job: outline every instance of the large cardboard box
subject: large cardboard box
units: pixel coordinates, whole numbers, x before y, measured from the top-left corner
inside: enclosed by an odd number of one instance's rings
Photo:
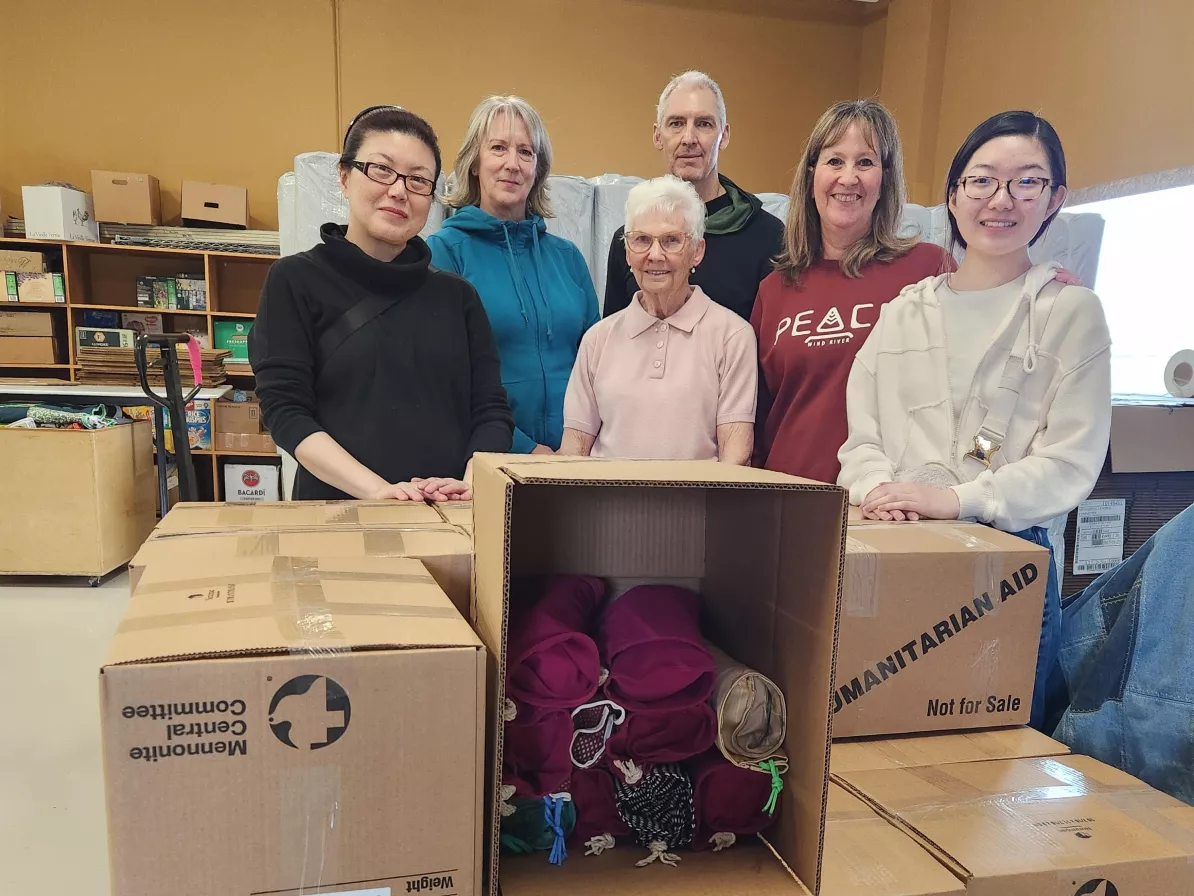
[[[846,542],[841,625],[833,699],[835,738],[1020,725],[1029,719],[1050,552],[1017,537],[983,526],[953,522],[895,523],[861,522],[849,526]]]
[[[421,560],[463,617],[469,617],[473,563],[471,540],[458,531],[442,526],[431,528],[367,528],[362,526],[319,529],[293,527],[170,535],[154,533],[131,560],[129,566],[131,587],[135,587],[144,569],[149,565],[162,564],[178,570],[193,569],[198,576],[209,563],[221,563],[225,558],[291,556],[341,557],[405,557]]]
[[[91,174],[96,220],[104,222],[145,225],[161,225],[160,191],[158,178],[146,174],[93,170]]]
[[[822,888],[826,896],[929,896],[933,894],[961,894],[965,892],[964,884],[914,840],[875,813],[868,805],[836,784],[831,784],[829,792]]]
[[[0,336],[49,337],[54,336],[53,317],[49,312],[21,311],[6,311],[0,310]]]
[[[614,461],[478,454],[474,460],[475,581],[474,624],[492,658],[489,679],[491,708],[503,706],[510,578],[527,574],[585,574],[621,580],[672,579],[697,582],[704,599],[705,634],[739,660],[771,677],[785,692],[789,713],[785,751],[790,760],[777,823],[767,834],[767,841],[808,891],[819,892],[828,770],[830,697],[847,495],[841,489],[772,472],[710,462]],[[751,852],[720,854],[723,880],[737,879],[736,889],[712,889],[692,869],[718,867],[716,863],[685,855],[678,875],[643,874],[619,848],[612,861],[591,865],[582,857],[564,879],[548,862],[511,863],[518,870],[507,879],[499,867],[497,794],[503,750],[500,715],[490,712],[489,893],[511,896],[552,892],[574,895],[671,893],[800,893],[799,886],[769,857],[754,859]],[[740,876],[756,860],[769,870],[748,880]],[[623,866],[630,869],[602,874],[601,869]]]
[[[1112,412],[1110,448],[1112,473],[1194,472],[1194,404],[1173,399],[1170,404],[1140,405],[1116,405]]]
[[[46,364],[53,364],[57,362],[56,340],[52,337],[32,336],[0,336],[0,363],[11,364],[19,364],[24,363],[33,365]]]
[[[437,502],[434,506],[445,522],[458,528],[471,537],[473,533],[473,507],[472,502],[457,501]]]
[[[90,194],[70,187],[48,185],[22,186],[23,212],[26,238],[30,240],[57,240],[91,242],[99,242],[99,228],[95,217],[93,199]]]
[[[1065,755],[1071,752],[1067,746],[1031,728],[1012,728],[923,735],[903,735],[898,737],[835,741],[832,748],[830,770],[834,776],[855,771],[932,766],[966,762]]]
[[[836,779],[915,839],[966,884],[966,896],[1189,896],[1194,892],[1194,809],[1124,773],[1084,756],[959,763],[943,766],[853,772]]]
[[[237,229],[248,228],[248,205],[247,190],[243,187],[191,181],[184,181],[182,185],[181,214],[184,225],[193,226],[223,227]]]
[[[136,422],[98,430],[0,429],[0,490],[6,511],[0,514],[0,574],[36,574],[101,576],[128,562],[154,527],[156,476],[153,462],[151,426],[146,422]]]
[[[165,563],[146,568],[100,671],[101,715],[112,893],[119,896],[166,893],[184,896],[321,893],[433,893],[477,896],[480,886],[485,650],[422,565],[409,559],[248,557],[214,563],[198,578],[183,577]],[[412,891],[408,881],[429,882]]]

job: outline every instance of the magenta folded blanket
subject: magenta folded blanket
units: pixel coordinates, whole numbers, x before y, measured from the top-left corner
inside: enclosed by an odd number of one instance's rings
[[[601,669],[599,654],[591,634],[604,594],[604,583],[595,577],[561,575],[521,579],[516,582],[512,601],[507,650],[507,695],[517,703],[549,708],[571,709],[590,700],[597,691]]]
[[[607,743],[607,752],[612,760],[632,760],[639,766],[648,767],[663,763],[680,762],[698,755],[709,749],[715,743],[717,727],[717,714],[708,703],[700,703],[683,709],[658,712],[633,711],[627,713],[626,721],[614,731]]]
[[[572,774],[570,790],[576,813],[575,839],[582,843],[607,833],[614,837],[629,836],[631,832],[618,812],[614,777],[608,769],[599,766],[587,769],[575,769]]]
[[[655,711],[680,709],[706,702],[716,685],[716,665],[702,638],[700,630],[701,597],[688,589],[668,585],[644,585],[633,588],[606,606],[602,616],[598,638],[602,659],[609,673],[606,689],[608,696],[630,711],[639,710]]]
[[[539,797],[564,790],[572,770],[569,748],[573,729],[571,715],[565,710],[544,710],[525,707],[513,721],[505,723],[503,762],[503,783],[514,786],[516,796]]]
[[[730,762],[715,747],[682,764],[693,783],[696,832],[692,842],[692,849],[709,849],[716,845],[714,834],[754,835],[763,831],[778,817],[769,815],[765,808],[772,793],[772,778],[769,774],[745,769]]]

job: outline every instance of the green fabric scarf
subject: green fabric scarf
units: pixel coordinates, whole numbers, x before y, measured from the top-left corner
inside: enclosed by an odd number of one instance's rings
[[[743,191],[726,176],[719,174],[717,179],[730,199],[730,205],[706,217],[705,230],[706,235],[724,235],[742,230],[753,216],[756,210]]]

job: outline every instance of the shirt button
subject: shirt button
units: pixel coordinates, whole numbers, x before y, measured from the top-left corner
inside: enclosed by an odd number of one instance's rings
[[[654,362],[654,366],[657,368],[661,367],[661,361],[657,360]]]
[[[664,347],[664,343],[663,341],[659,341],[658,343],[657,341],[657,348],[662,348]]]

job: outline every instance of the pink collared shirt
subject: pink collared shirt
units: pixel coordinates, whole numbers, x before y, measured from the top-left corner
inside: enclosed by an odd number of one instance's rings
[[[754,423],[758,364],[755,335],[748,322],[710,299],[698,286],[680,310],[661,321],[642,308],[640,291],[627,308],[595,324],[582,339],[564,400],[564,426],[596,437],[590,456],[644,459],[718,459],[716,426],[729,423]]]

